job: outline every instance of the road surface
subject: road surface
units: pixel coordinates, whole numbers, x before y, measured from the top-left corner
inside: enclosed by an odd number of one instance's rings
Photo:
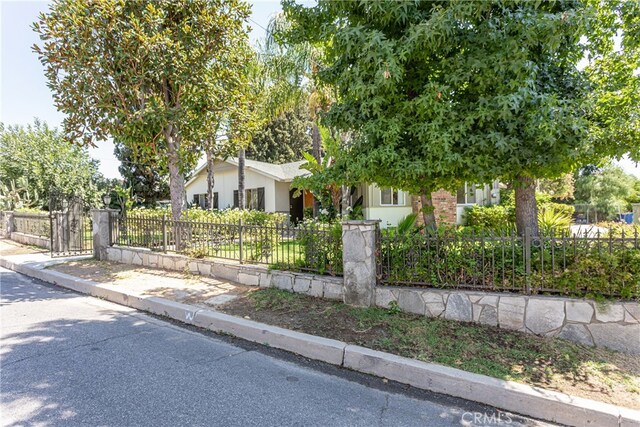
[[[544,425],[534,421],[504,414],[492,408],[462,400],[425,392],[305,359],[276,350],[174,324],[131,309],[48,285],[0,267],[1,398],[0,406],[2,425],[83,426],[362,426],[403,426]]]

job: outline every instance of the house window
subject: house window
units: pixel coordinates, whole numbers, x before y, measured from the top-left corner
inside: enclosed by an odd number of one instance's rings
[[[203,193],[199,194],[194,194],[193,199],[193,205],[199,207],[203,209],[209,209],[209,207],[208,198],[206,193]],[[213,209],[218,209],[218,193],[214,191],[213,197],[214,195]]]
[[[476,204],[476,191],[477,187],[475,184],[471,184],[465,183],[465,185],[457,191],[457,204]]]
[[[383,206],[399,206],[404,204],[401,191],[396,189],[388,188],[381,188],[380,191],[380,204]]]
[[[265,206],[264,187],[259,187],[261,188],[247,189],[245,191],[245,205],[246,209],[255,210],[265,211]],[[234,190],[234,208],[238,208],[239,206],[238,190]]]

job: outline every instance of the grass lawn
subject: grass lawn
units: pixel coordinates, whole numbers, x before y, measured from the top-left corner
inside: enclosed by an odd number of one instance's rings
[[[343,304],[274,289],[252,291],[222,306],[219,310],[238,316],[247,316],[254,320],[290,329],[339,340],[428,362],[433,362],[492,377],[515,381],[631,408],[640,408],[640,357],[598,348],[590,348],[559,339],[548,338],[481,325],[415,316],[392,309],[350,307]]]

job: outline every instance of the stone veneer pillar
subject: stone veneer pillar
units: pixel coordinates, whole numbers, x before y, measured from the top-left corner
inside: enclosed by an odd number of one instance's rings
[[[92,224],[93,232],[93,245],[94,257],[99,260],[107,260],[107,248],[112,245],[111,238],[110,216],[117,210],[111,209],[93,209],[91,211],[93,226]]]
[[[4,220],[2,224],[0,225],[2,228],[2,236],[7,237],[5,238],[10,238],[12,233],[14,229],[14,212],[12,211],[5,211],[4,214]]]
[[[636,224],[640,224],[640,203],[633,203],[632,205],[633,219],[633,223]]]
[[[342,222],[344,293],[344,302],[349,305],[369,307],[375,304],[376,268],[376,240],[379,220],[360,220]]]

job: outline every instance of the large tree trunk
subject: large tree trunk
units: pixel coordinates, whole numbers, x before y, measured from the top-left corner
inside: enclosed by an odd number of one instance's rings
[[[209,205],[209,210],[214,210],[214,187],[215,183],[214,168],[215,157],[212,149],[208,149],[206,152],[207,174],[207,197]]]
[[[538,217],[538,212],[535,194],[535,188],[536,186],[535,179],[521,175],[517,177],[515,184],[515,194],[516,224],[518,235],[524,235],[526,229],[530,230],[532,236],[539,236]]]
[[[240,148],[238,156],[238,205],[239,209],[245,209],[245,148]]]
[[[420,197],[421,203],[421,209],[425,226],[429,229],[434,229],[437,227],[433,204],[432,197],[430,192],[422,188]]]
[[[172,217],[174,221],[179,221],[183,210],[185,189],[185,184],[184,177],[180,171],[179,150],[180,146],[179,139],[172,125],[169,125],[164,128],[164,133],[168,149],[168,164],[170,183],[169,181],[171,203]]]
[[[321,137],[319,128],[318,124],[314,122],[312,126],[312,154],[316,161],[320,164],[322,160],[321,157]],[[318,217],[320,209],[320,204],[318,200],[314,197],[313,210],[313,214],[314,218]]]

